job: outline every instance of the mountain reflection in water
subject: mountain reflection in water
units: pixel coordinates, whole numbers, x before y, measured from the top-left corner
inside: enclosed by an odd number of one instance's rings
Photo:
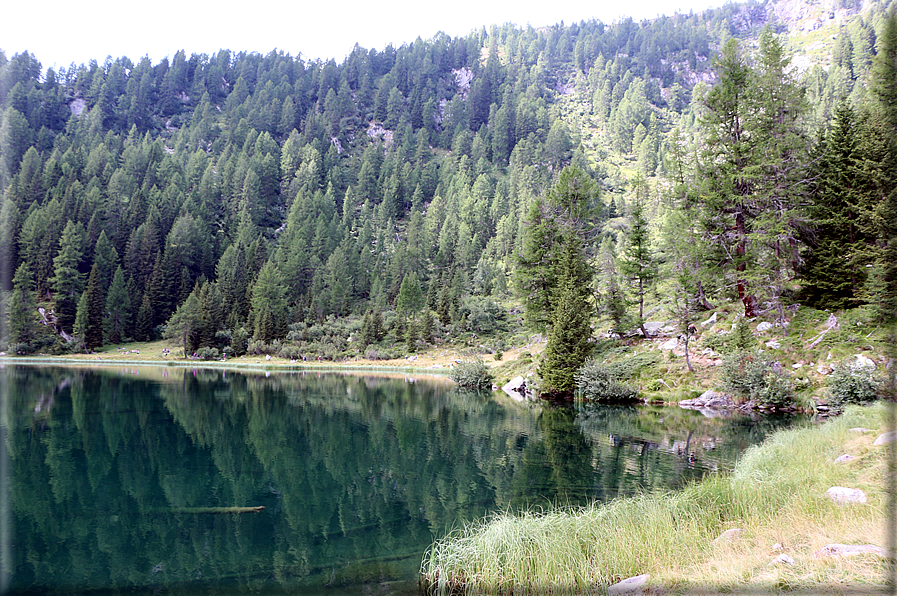
[[[8,365],[0,369],[0,387],[6,408],[2,433],[6,474],[3,484],[4,521],[0,590],[15,594],[59,592],[214,594],[241,592],[268,594],[408,593],[416,591],[421,555],[434,540],[468,521],[495,512],[562,504],[575,506],[660,489],[674,489],[711,471],[730,469],[741,451],[792,419],[706,418],[695,412],[665,407],[553,407],[516,403],[496,395],[461,392],[445,379],[287,372],[262,373],[163,367],[91,368]]]

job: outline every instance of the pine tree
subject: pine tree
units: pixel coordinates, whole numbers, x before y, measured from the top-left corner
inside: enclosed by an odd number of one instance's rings
[[[97,265],[93,265],[91,271],[85,292],[86,297],[85,301],[86,311],[86,324],[83,328],[83,340],[85,348],[89,351],[93,351],[103,345],[103,323],[104,305],[102,301],[102,296],[99,284],[99,271]]]
[[[15,346],[16,352],[26,352],[31,350],[29,344],[34,337],[34,328],[38,315],[33,293],[34,282],[31,271],[25,262],[17,268],[13,281],[13,292],[9,299],[7,323],[8,327],[7,331],[10,345]]]
[[[178,307],[176,311],[167,322],[165,328],[165,337],[169,339],[175,339],[181,342],[185,358],[198,347],[198,332],[202,324],[202,311],[200,302],[195,293],[191,293],[185,302]]]
[[[573,250],[577,256],[569,273],[574,277],[576,285],[584,296],[588,295],[592,274],[588,261],[588,246],[593,239],[598,212],[597,201],[598,197],[597,186],[587,174],[575,166],[568,166],[563,170],[546,198],[535,201],[529,211],[521,250],[514,275],[515,286],[525,302],[527,323],[533,328],[544,330],[551,322],[558,294],[557,289],[560,278],[560,261],[568,250]]]
[[[285,335],[287,326],[287,313],[286,290],[278,269],[272,262],[268,262],[262,268],[252,289],[250,320],[253,326],[253,337],[259,341],[269,342]]]
[[[106,297],[105,306],[106,317],[105,322],[105,331],[108,343],[117,344],[122,342],[129,327],[129,322],[131,306],[122,268],[118,266],[115,271],[112,282]]]
[[[636,194],[630,207],[627,219],[628,227],[625,233],[625,250],[620,263],[620,269],[631,281],[637,284],[638,302],[639,309],[637,321],[644,338],[648,337],[644,324],[644,296],[657,275],[656,262],[651,245],[649,224],[645,215],[643,194],[647,184],[640,176],[636,181]]]
[[[570,244],[565,247],[561,265],[562,274],[558,290],[558,296],[547,343],[538,372],[542,380],[540,395],[551,398],[571,398],[575,387],[574,375],[592,352],[590,318],[591,310],[578,282],[576,273],[579,256],[574,245]]]
[[[84,237],[83,227],[80,223],[76,224],[70,220],[66,225],[60,239],[60,249],[53,262],[54,266],[54,277],[50,280],[54,294],[55,309],[58,325],[67,332],[71,332],[73,327],[80,293],[84,285],[83,275],[78,269],[82,258]]]

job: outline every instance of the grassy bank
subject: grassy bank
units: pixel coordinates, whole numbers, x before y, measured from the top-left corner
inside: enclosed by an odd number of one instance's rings
[[[663,594],[736,592],[765,593],[839,593],[876,592],[884,590],[886,562],[873,554],[847,558],[813,556],[828,543],[873,544],[887,548],[885,523],[888,504],[885,488],[889,447],[872,446],[876,437],[887,430],[888,408],[880,404],[868,408],[850,407],[844,415],[816,427],[776,433],[760,446],[747,451],[731,475],[712,477],[676,493],[647,495],[577,510],[563,510],[516,516],[499,515],[468,527],[434,544],[424,558],[421,575],[437,593],[590,593],[628,577],[650,573],[649,589]],[[826,490],[833,486],[860,488],[869,499],[865,505],[838,506],[827,498]],[[740,537],[713,542],[723,531],[740,528]],[[773,564],[779,553],[792,557],[794,564]],[[844,452],[857,457],[848,463],[833,463]],[[863,426],[871,432],[850,431]]]

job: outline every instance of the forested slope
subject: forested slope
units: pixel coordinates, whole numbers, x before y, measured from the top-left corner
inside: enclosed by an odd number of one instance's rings
[[[278,52],[262,55],[223,50],[214,56],[178,53],[157,63],[120,57],[43,72],[37,55],[0,56],[0,248],[5,317],[0,340],[11,353],[62,352],[166,335],[184,340],[190,350],[273,353],[288,357],[391,353],[462,333],[489,335],[517,324],[507,305],[527,303],[535,293],[525,246],[551,203],[541,201],[569,165],[601,190],[587,198],[592,232],[578,249],[590,273],[586,282],[593,324],[602,318],[619,333],[640,326],[645,288],[661,286],[684,322],[718,296],[739,296],[748,316],[798,300],[829,308],[885,302],[895,260],[886,256],[895,225],[897,22],[885,3],[824,9],[800,3],[797,18],[786,4],[732,4],[702,13],[609,24],[593,21],[536,30],[509,25],[371,50],[356,46],[342,63],[307,60]]]

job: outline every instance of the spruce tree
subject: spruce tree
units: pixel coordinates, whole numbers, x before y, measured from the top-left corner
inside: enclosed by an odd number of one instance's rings
[[[84,233],[82,224],[69,221],[64,228],[60,241],[60,249],[53,262],[54,266],[54,277],[50,280],[54,294],[55,311],[59,327],[67,332],[71,332],[73,327],[80,293],[84,285],[83,275],[78,269],[83,253]]]
[[[105,306],[106,315],[105,326],[105,331],[108,342],[114,344],[122,343],[129,325],[131,305],[124,277],[123,269],[119,265],[115,271],[112,282],[106,297]]]
[[[31,271],[26,263],[22,263],[17,269],[13,279],[13,291],[9,301],[7,322],[9,343],[18,352],[23,353],[31,350],[29,344],[34,337],[34,328],[38,315],[33,293],[34,282]]]
[[[538,372],[542,382],[540,392],[542,396],[554,399],[572,397],[575,387],[574,373],[581,367],[592,351],[590,319],[591,310],[576,276],[577,261],[578,257],[575,244],[570,242],[565,248],[561,264],[562,272],[550,331]]]
[[[85,348],[89,351],[93,351],[103,345],[103,319],[104,307],[100,285],[98,266],[96,264],[92,267],[85,292],[86,297],[85,301],[86,311],[86,324],[83,328],[83,340]]]
[[[625,232],[625,248],[623,257],[620,261],[620,268],[624,275],[637,286],[638,304],[639,308],[637,322],[644,338],[648,337],[644,324],[644,296],[656,277],[656,262],[651,245],[649,223],[645,214],[643,193],[647,183],[640,177],[636,181],[636,194],[630,207],[627,219],[628,226]]]

